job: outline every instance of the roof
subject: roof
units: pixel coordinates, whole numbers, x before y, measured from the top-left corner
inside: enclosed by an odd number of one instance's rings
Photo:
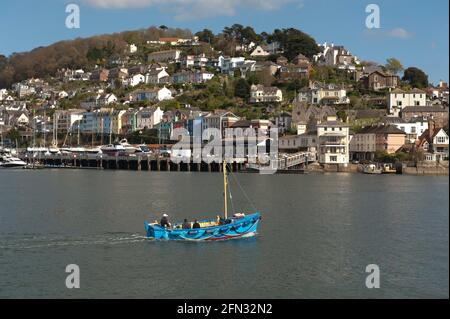
[[[407,106],[403,108],[401,112],[403,113],[406,112],[448,112],[448,108],[444,108],[443,106],[439,105],[433,105],[431,106]]]
[[[387,124],[389,125],[385,125],[367,126],[365,127],[358,132],[358,134],[397,134],[406,135],[406,133],[395,126],[391,125]]]
[[[413,89],[408,91],[399,89],[400,88],[397,88],[389,92],[392,94],[392,93],[397,94],[425,94],[426,92],[422,90],[415,88]]]
[[[251,125],[251,121],[244,119],[240,119],[242,120],[239,120],[231,125],[231,127],[250,127]]]

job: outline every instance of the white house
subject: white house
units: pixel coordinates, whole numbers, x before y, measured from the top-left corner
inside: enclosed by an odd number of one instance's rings
[[[270,55],[270,52],[269,52],[265,50],[260,46],[257,46],[252,52],[250,55],[250,56],[255,57],[265,57]]]
[[[337,120],[336,116],[328,116],[327,121],[317,124],[317,128],[318,158],[320,164],[349,164],[349,126]]]
[[[243,65],[245,61],[245,57],[228,57],[220,56],[218,59],[218,66],[220,69],[222,73],[230,73],[234,71],[235,69],[239,68]]]
[[[5,89],[0,89],[0,101],[2,101],[8,97],[9,95],[7,90]]]
[[[400,111],[404,108],[408,106],[427,106],[426,93],[423,91],[418,89],[414,89],[410,91],[404,91],[399,89],[395,89],[388,93],[388,98],[387,105],[389,114],[395,116],[399,116]]]
[[[348,104],[350,101],[346,94],[347,93],[346,89],[342,86],[337,85],[333,84],[324,84],[317,82],[313,82],[308,89],[308,87],[301,89],[297,97],[297,101],[302,102],[306,102],[312,104]]]
[[[420,118],[415,118],[408,122],[404,121],[403,121],[396,123],[391,123],[399,129],[405,132],[406,134],[407,141],[410,143],[414,143],[428,128],[428,122],[426,119]]]
[[[145,76],[141,74],[136,74],[134,75],[129,77],[125,80],[125,84],[128,86],[129,86],[133,87],[146,82],[146,76]]]
[[[97,101],[97,105],[101,107],[105,105],[109,105],[110,104],[115,103],[119,100],[117,98],[114,94],[110,93],[112,94],[103,94],[98,97]]]
[[[145,76],[145,83],[150,84],[154,84],[165,83],[169,82],[170,76],[166,71],[165,69],[153,69],[148,72]]]
[[[168,100],[173,99],[172,92],[172,91],[164,86],[164,87],[158,90],[157,93],[157,99],[160,101],[164,100]]]
[[[324,65],[336,67],[340,69],[354,70],[356,69],[356,65],[360,63],[359,59],[355,56],[354,56],[346,49],[342,46],[336,46],[333,44],[330,45],[325,42],[325,43],[318,46],[322,49],[320,53],[314,56],[314,61],[320,65]]]
[[[254,85],[254,83],[251,87],[250,92],[250,102],[252,103],[271,102],[281,102],[283,97],[282,96],[282,92],[279,88],[275,87],[265,87],[262,85]]]
[[[138,48],[135,44],[130,44],[129,47],[129,53],[132,54],[137,52]]]

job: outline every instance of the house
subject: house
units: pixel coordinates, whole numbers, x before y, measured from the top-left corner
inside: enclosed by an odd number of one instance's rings
[[[243,65],[245,61],[245,57],[229,57],[219,56],[217,65],[221,72],[226,74],[230,74],[235,70],[239,68]]]
[[[436,125],[443,127],[447,125],[449,120],[449,111],[448,107],[444,107],[441,105],[433,105],[429,106],[408,106],[403,108],[400,113],[400,117],[404,120],[408,122],[414,118],[423,118],[427,120],[431,119],[436,122]]]
[[[118,101],[117,97],[113,94],[112,93],[106,94],[108,93],[104,93],[99,96],[97,100],[97,104],[100,108],[101,107],[114,103],[115,103]]]
[[[124,81],[128,76],[128,69],[126,68],[114,68],[110,70],[109,69],[108,80],[112,82],[115,80],[117,80]]]
[[[202,131],[211,128],[220,130],[222,138],[225,138],[226,129],[231,128],[233,124],[237,122],[239,118],[231,112],[223,110],[217,110],[212,113],[210,113],[203,117],[203,126]]]
[[[446,127],[447,128],[437,127],[434,121],[429,121],[429,127],[419,138],[416,145],[425,152],[425,161],[434,161],[438,162],[443,160],[448,161],[449,159],[449,136],[448,123]]]
[[[372,90],[376,91],[384,89],[395,89],[398,85],[400,81],[398,76],[386,72],[380,71],[374,71],[368,75],[360,79],[360,80],[364,87],[368,90]]]
[[[142,83],[146,83],[146,76],[145,76],[141,74],[135,74],[133,75],[128,77],[124,82],[125,85],[133,87],[138,85]]]
[[[350,143],[350,150],[352,159],[365,160],[373,160],[377,151],[385,152],[389,154],[395,154],[405,143],[406,133],[393,125],[376,125],[365,127],[360,131],[354,135]]]
[[[312,104],[346,104],[350,103],[350,101],[346,94],[346,90],[343,85],[329,84],[325,84],[318,82],[312,82],[309,87],[302,88],[297,96],[297,101],[304,102]]]
[[[137,52],[138,48],[135,44],[130,44],[129,47],[129,53],[132,54]]]
[[[125,110],[113,110],[111,114],[111,131],[109,131],[113,134],[121,134],[122,130],[123,122],[122,123],[123,114],[127,111]]]
[[[138,65],[133,66],[129,68],[128,67],[128,72],[129,76],[132,76],[138,74],[145,74],[147,70],[147,66],[140,64]]]
[[[310,64],[310,60],[307,57],[300,53],[292,60],[292,64],[297,65],[301,65]]]
[[[317,144],[318,160],[320,164],[332,165],[341,164],[345,165],[349,163],[349,125],[345,124],[338,120],[336,116],[328,116],[326,121],[317,124]]]
[[[288,112],[282,112],[276,116],[275,117],[274,119],[275,125],[278,129],[279,134],[284,134],[291,129],[292,121],[292,115]]]
[[[165,69],[151,69],[145,76],[145,83],[150,84],[168,83],[170,79],[170,75],[167,73]]]
[[[6,99],[9,95],[8,91],[5,89],[0,89],[0,101],[2,101]]]
[[[253,66],[253,67],[252,71],[257,72],[267,71],[270,75],[274,76],[280,67],[280,66],[270,61],[256,61]],[[248,61],[247,59],[246,63]]]
[[[75,128],[78,128],[78,124],[82,121],[83,117],[84,110],[76,109],[71,109],[69,110],[56,110],[54,114],[54,125],[56,125],[56,129],[58,133],[64,133],[71,132],[75,131]]]
[[[336,46],[333,44],[330,45],[326,43],[319,45],[321,52],[314,56],[314,61],[320,65],[324,65],[328,66],[337,67],[338,69],[351,70],[355,70],[357,65],[361,63],[358,58],[354,56],[346,49],[342,46]]]
[[[160,101],[165,100],[172,99],[172,92],[171,90],[166,88],[167,87],[160,88],[162,89],[156,88],[152,89],[142,90],[135,91],[129,94],[128,95],[128,100],[131,101],[135,102],[144,101]]]
[[[400,118],[400,121],[397,122],[392,124],[393,125],[406,133],[406,143],[409,144],[414,144],[417,139],[428,129],[428,122],[426,119],[422,118],[413,118],[409,121],[406,121]]]
[[[30,95],[34,94],[36,91],[35,87],[29,85],[24,83],[15,83],[14,85],[13,83],[12,89],[15,91],[19,98],[23,98]]]
[[[281,102],[282,100],[282,92],[279,88],[275,87],[266,87],[262,85],[258,84],[258,85],[253,84],[250,89],[250,102],[252,103],[271,102]]]
[[[136,114],[136,130],[147,129],[151,129],[161,122],[164,112],[158,107],[146,107],[148,108],[143,108],[139,110]]]
[[[410,91],[406,91],[398,89],[394,89],[388,93],[387,105],[389,114],[394,116],[398,116],[402,109],[409,106],[427,106],[426,92],[418,89],[414,89]]]
[[[308,131],[316,131],[317,129],[316,125],[321,122],[326,121],[327,118],[331,116],[336,116],[336,110],[331,106],[327,105],[320,107],[313,105],[308,105],[307,103],[296,101],[295,100],[293,104],[292,117],[292,122],[291,127],[297,130],[297,135],[303,134]]]
[[[109,75],[109,70],[105,69],[95,69],[95,70],[91,72],[90,81],[104,82],[108,81]]]
[[[278,72],[278,77],[281,82],[288,82],[298,80],[307,80],[309,79],[312,68],[311,64],[307,63],[301,64],[289,64],[289,63],[281,66]]]
[[[266,57],[270,55],[271,53],[265,50],[260,46],[256,46],[256,48],[251,52],[250,56],[253,57]]]
[[[137,127],[137,113],[140,111],[135,109],[130,108],[124,113],[123,113],[121,121],[122,126],[121,127],[121,134],[125,135],[130,133],[136,131]]]
[[[159,51],[151,53],[148,56],[148,61],[151,62],[177,62],[180,60],[181,54],[181,50],[166,50],[162,51]]]

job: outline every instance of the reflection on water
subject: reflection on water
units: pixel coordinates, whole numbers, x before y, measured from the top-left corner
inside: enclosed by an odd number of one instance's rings
[[[289,298],[334,297],[351,298],[448,297],[448,177],[379,176],[342,174],[312,175],[275,175],[239,174],[238,179],[264,216],[257,235],[253,238],[215,243],[156,242],[146,238],[143,221],[157,219],[165,211],[173,219],[215,217],[222,209],[221,174],[160,172],[47,170],[35,171],[18,170],[10,171],[2,170],[0,176],[0,297],[39,297],[222,298]],[[81,272],[81,290],[65,289],[65,266],[71,263],[79,264]],[[381,271],[381,290],[365,289],[365,266],[372,263],[379,264]],[[248,211],[252,208],[236,187],[232,187],[235,209]]]

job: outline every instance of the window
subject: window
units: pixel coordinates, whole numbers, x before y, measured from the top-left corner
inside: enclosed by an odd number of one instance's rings
[[[437,136],[437,143],[442,144],[446,142],[446,137],[439,136],[438,138]]]
[[[337,162],[337,156],[330,156],[330,161],[333,162]]]

